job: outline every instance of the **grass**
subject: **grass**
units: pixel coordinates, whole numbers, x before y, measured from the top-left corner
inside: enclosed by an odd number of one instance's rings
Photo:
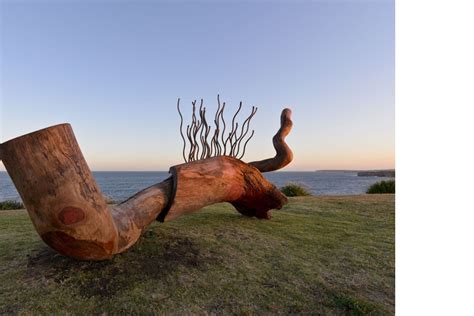
[[[393,194],[395,193],[395,180],[388,180],[386,181],[382,181],[375,183],[369,187],[366,193],[371,194],[382,194],[386,193]]]
[[[118,201],[115,200],[111,197],[107,195],[103,195],[104,198],[106,203],[109,205],[114,204],[118,204]]]
[[[1,201],[0,204],[0,210],[12,210],[23,209],[24,207],[24,205],[20,202],[12,200],[8,200],[4,201]]]
[[[283,192],[282,193],[289,197],[304,196],[310,196],[311,194],[308,189],[301,185],[297,183],[289,183],[279,189]]]
[[[268,221],[240,216],[229,204],[217,204],[200,212],[165,224],[154,223],[134,247],[129,251],[104,262],[81,262],[58,255],[43,244],[34,230],[26,212],[22,210],[0,212],[0,314],[171,314],[325,314],[374,315],[394,313],[394,195],[363,195],[339,197],[298,197],[289,199],[289,204],[279,211],[274,211],[272,220]]]

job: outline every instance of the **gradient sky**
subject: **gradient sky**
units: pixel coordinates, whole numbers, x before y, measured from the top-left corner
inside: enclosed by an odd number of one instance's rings
[[[63,122],[71,123],[88,164],[94,170],[167,170],[171,166],[182,162],[178,115],[175,108],[177,98],[181,97],[186,119],[190,116],[191,100],[203,98],[210,113],[214,111],[218,92],[231,109],[243,101],[245,114],[254,105],[260,107],[252,122],[256,134],[248,146],[244,160],[264,159],[275,155],[271,139],[278,128],[281,108],[292,107],[294,127],[287,140],[294,152],[294,162],[283,170],[360,169],[394,168],[395,147],[394,88],[394,1],[361,1],[275,2],[265,1],[220,3],[216,1],[183,2],[135,1],[53,1],[17,2],[1,0],[1,119],[0,142],[32,131]]]

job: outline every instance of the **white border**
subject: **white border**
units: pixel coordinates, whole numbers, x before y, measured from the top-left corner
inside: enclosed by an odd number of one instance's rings
[[[473,167],[474,161],[474,117],[473,113],[474,103],[474,1],[427,1],[401,0],[396,2],[396,167],[397,171],[396,280],[396,310],[398,315],[455,315],[472,314],[472,303],[474,276],[474,209],[473,205],[474,187]]]

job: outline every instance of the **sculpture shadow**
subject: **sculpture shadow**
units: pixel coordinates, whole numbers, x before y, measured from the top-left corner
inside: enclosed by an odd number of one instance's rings
[[[92,297],[96,296],[107,299],[127,291],[137,285],[150,280],[159,282],[165,286],[177,281],[177,272],[197,270],[206,270],[221,259],[202,249],[200,245],[188,237],[182,237],[171,234],[159,235],[153,231],[147,231],[134,248],[109,260],[101,261],[79,261],[59,254],[47,246],[42,245],[33,250],[28,257],[25,278],[30,281],[41,279],[54,283],[58,286],[64,286],[76,288],[82,297]]]

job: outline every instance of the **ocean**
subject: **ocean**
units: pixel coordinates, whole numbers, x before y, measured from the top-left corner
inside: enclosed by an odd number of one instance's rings
[[[339,171],[294,172],[279,172],[263,173],[267,179],[278,187],[280,187],[290,182],[295,182],[304,186],[308,189],[315,195],[353,195],[364,194],[369,186],[376,182],[388,178],[376,177],[361,177],[357,176],[357,172]],[[149,186],[162,181],[170,175],[166,172],[92,172],[103,193],[107,196],[116,201],[122,201],[139,191]],[[9,200],[21,200],[10,178],[6,172],[0,172],[0,201]]]

